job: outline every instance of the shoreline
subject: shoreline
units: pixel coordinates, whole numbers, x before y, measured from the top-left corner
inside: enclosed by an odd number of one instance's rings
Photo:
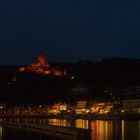
[[[59,119],[74,120],[78,119],[91,120],[125,120],[123,119],[128,120],[140,120],[140,114],[116,114],[118,115],[114,114],[90,114],[86,115],[85,114],[81,115],[0,115],[0,119],[11,119],[9,118],[17,119],[15,118],[20,119],[20,118],[23,119],[25,118],[30,119]]]

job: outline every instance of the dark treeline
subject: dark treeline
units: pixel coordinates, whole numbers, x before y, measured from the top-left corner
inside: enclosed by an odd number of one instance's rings
[[[128,86],[139,85],[140,83],[140,60],[134,59],[123,59],[113,58],[115,59],[111,59],[100,61],[102,62],[95,63],[91,61],[79,61],[78,63],[64,64],[63,65],[68,69],[68,73],[71,74],[75,75],[75,76],[78,80],[83,81],[89,84],[92,84],[102,86],[110,86],[117,87]]]

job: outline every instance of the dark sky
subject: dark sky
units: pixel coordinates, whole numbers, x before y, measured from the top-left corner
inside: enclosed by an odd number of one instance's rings
[[[44,51],[50,61],[77,61],[81,59],[96,60],[100,60],[106,58],[119,57],[128,58],[140,58],[140,0],[16,0],[1,0],[0,3],[0,64],[21,64],[30,63],[39,51]]]

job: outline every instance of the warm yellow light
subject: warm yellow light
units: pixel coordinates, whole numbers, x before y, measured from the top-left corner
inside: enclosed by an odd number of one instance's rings
[[[0,109],[3,109],[3,106],[0,106]]]
[[[87,124],[89,124],[88,120],[77,119],[75,122],[76,129],[77,128],[81,128],[88,129],[89,125]]]
[[[95,106],[97,107],[92,107],[91,109],[91,113],[97,113],[99,111],[99,107]]]
[[[73,80],[76,78],[73,76],[70,78]]]
[[[97,105],[102,106],[106,105],[104,104],[106,103],[100,103]]]
[[[39,108],[42,108],[42,105],[39,105]]]
[[[126,139],[124,137],[125,131],[125,127],[124,120],[122,120],[122,140]]]

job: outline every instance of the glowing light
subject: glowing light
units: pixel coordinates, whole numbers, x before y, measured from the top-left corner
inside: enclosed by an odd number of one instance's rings
[[[108,122],[106,120],[105,125],[105,140],[108,140]]]
[[[3,109],[3,106],[0,106],[0,109]]]
[[[60,105],[60,111],[66,111],[67,109],[67,105]]]
[[[67,75],[67,73],[65,69],[64,72],[60,70],[57,68],[52,68],[49,64],[46,59],[46,57],[44,53],[39,53],[38,57],[37,58],[34,62],[29,65],[24,67],[20,67],[19,70],[19,72],[23,72],[27,70],[28,71],[32,71],[40,74],[49,75],[51,74],[56,76],[63,77]]]
[[[42,105],[39,105],[39,108],[42,108]]]
[[[48,124],[51,125],[58,126],[62,126],[67,127],[65,126],[69,127],[70,125],[68,121],[67,120],[53,119],[48,119]]]
[[[91,113],[97,113],[99,111],[99,107],[92,107],[91,109]]]
[[[122,140],[126,139],[124,137],[125,130],[124,127],[125,129],[124,121],[123,119],[122,122]]]
[[[100,103],[97,105],[102,106],[106,105],[104,104],[106,103]]]
[[[3,132],[2,127],[0,127],[0,140],[4,139],[2,137],[2,132],[3,134],[2,130]]]
[[[73,80],[76,78],[73,76],[70,78]]]
[[[19,70],[21,72],[25,71],[25,67],[20,67]]]
[[[77,119],[75,123],[76,124],[76,128],[81,128],[88,129],[89,125],[89,124],[88,120]]]
[[[91,111],[87,110],[86,109],[86,113],[89,113]]]

